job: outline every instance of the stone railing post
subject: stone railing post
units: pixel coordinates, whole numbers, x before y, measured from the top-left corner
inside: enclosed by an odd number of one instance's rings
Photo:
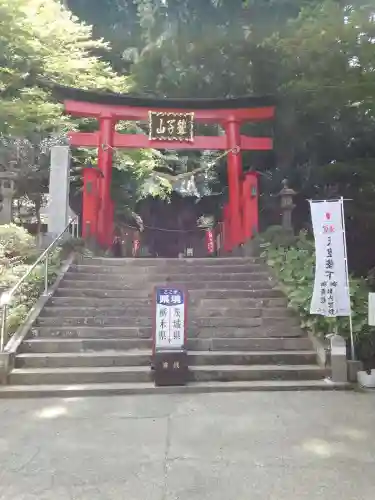
[[[2,200],[0,207],[0,225],[6,224],[10,224],[13,219],[12,207],[13,197],[15,193],[15,182],[16,174],[9,172],[0,172],[0,192]]]
[[[70,181],[69,177],[70,161],[70,150],[69,146],[54,146],[51,148],[50,159],[49,196],[48,203],[48,230],[49,236],[53,239],[65,229],[69,221],[69,195]]]

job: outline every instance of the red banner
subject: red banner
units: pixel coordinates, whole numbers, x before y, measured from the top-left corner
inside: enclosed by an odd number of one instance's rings
[[[138,254],[140,247],[140,240],[137,239],[133,241],[133,257],[136,257]]]
[[[206,245],[208,254],[213,254],[214,252],[214,235],[212,230],[210,229],[208,230],[206,230]]]

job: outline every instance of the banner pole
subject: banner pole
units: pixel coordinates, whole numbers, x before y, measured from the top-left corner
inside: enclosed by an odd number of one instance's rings
[[[344,252],[345,266],[346,280],[347,292],[349,296],[350,306],[349,325],[350,333],[351,355],[351,360],[353,361],[356,359],[355,352],[354,336],[353,332],[352,311],[351,305],[350,284],[348,266],[347,250],[346,237],[346,231],[344,211],[344,198],[342,197],[340,198],[341,212],[342,223],[343,233],[343,238]]]

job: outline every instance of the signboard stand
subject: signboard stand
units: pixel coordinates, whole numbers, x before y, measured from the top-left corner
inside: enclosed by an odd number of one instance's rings
[[[180,287],[175,287],[171,285],[155,288],[154,303],[153,353],[153,364],[156,386],[165,386],[186,385],[188,376],[188,360],[186,348],[187,294],[185,290]]]
[[[344,200],[342,197],[334,200],[309,200],[311,212],[315,244],[315,274],[314,287],[309,314],[316,314],[331,318],[336,318],[345,316],[349,318],[351,353],[351,359],[355,361],[355,349],[353,333],[351,304],[346,241],[344,211]]]

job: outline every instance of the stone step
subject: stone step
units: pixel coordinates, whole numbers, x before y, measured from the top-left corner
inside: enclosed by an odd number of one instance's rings
[[[97,267],[97,272],[85,272],[69,271],[64,276],[64,280],[71,281],[97,281],[114,283],[115,282],[138,284],[143,283],[146,278],[149,282],[162,283],[168,282],[175,283],[205,281],[215,282],[228,281],[256,281],[269,280],[270,276],[268,272],[244,272],[240,269],[237,273],[229,272],[225,273],[221,271],[208,273],[197,273],[194,269],[190,275],[184,272],[170,274],[168,270],[164,273],[157,272],[139,273],[132,275],[117,272],[109,273],[102,273],[101,267]]]
[[[133,327],[151,327],[153,323],[152,318],[134,316],[132,317],[110,317],[106,316],[84,317],[67,317],[61,316],[59,317],[39,317],[36,322],[36,326],[58,327],[56,328],[65,327],[73,327],[73,328],[81,326],[88,327]]]
[[[188,335],[190,338],[213,339],[217,338],[228,339],[245,338],[284,337],[300,337],[302,334],[301,330],[299,326],[293,326],[274,324],[276,325],[266,325],[249,327],[245,328],[241,327],[203,327],[196,329],[188,328]]]
[[[263,308],[270,308],[287,307],[287,299],[283,293],[277,297],[269,297],[243,298],[239,297],[235,298],[230,298],[223,296],[220,298],[203,298],[199,300],[197,306],[208,309],[213,308]],[[195,301],[190,295],[189,297],[189,302]]]
[[[135,291],[129,290],[108,290],[103,288],[102,290],[98,289],[85,289],[87,290],[70,288],[59,287],[55,293],[55,297],[73,297],[100,298],[111,298],[134,299],[138,302],[138,299],[145,299],[152,300],[152,294],[151,290],[139,290]]]
[[[101,266],[102,268],[111,267],[127,267],[125,266],[136,268],[141,267],[155,267],[159,268],[163,267],[195,267],[199,266],[208,267],[220,267],[232,265],[263,264],[263,262],[260,258],[254,257],[241,257],[219,258],[184,258],[182,259],[176,258],[121,258],[86,257],[81,260],[80,265],[84,265]]]
[[[77,265],[71,265],[68,272],[79,274],[104,274],[109,277],[116,275],[126,277],[135,277],[139,276],[156,275],[165,276],[170,274],[187,276],[201,274],[213,276],[223,273],[225,274],[258,273],[267,273],[269,276],[269,270],[263,262],[257,263],[238,263],[233,265],[222,264],[219,266],[195,264],[172,265],[146,266],[140,266],[134,267],[127,265],[117,266]]]
[[[50,298],[48,302],[48,306],[59,307],[93,307],[95,308],[118,307],[122,310],[125,308],[135,310],[139,308],[149,308],[152,312],[153,298],[116,298],[72,297],[61,297],[55,295]],[[213,299],[194,299],[189,295],[189,303],[190,307],[196,307],[208,309],[239,308],[279,308],[288,306],[286,297],[270,298],[257,298],[253,299],[245,298],[229,299],[225,298]]]
[[[92,352],[101,352],[107,350],[140,350],[151,349],[152,345],[152,339],[118,338],[53,338],[48,337],[28,339],[22,343],[20,353],[75,353],[91,351]],[[310,340],[307,338],[281,338],[267,337],[269,338],[215,339],[188,339],[187,346],[189,350],[218,351],[232,350],[233,351],[275,351],[290,350],[310,351],[312,347]]]
[[[54,326],[37,326],[32,328],[32,334],[34,338],[52,338],[138,338],[144,339],[152,338],[152,327],[120,326],[62,326],[58,325]],[[286,325],[282,327],[276,323],[275,325],[247,327],[246,328],[234,327],[213,327],[188,328],[188,338],[212,339],[216,338],[227,339],[231,338],[236,339],[259,338],[272,337],[301,337],[301,329],[298,327]]]
[[[136,284],[134,282],[114,280],[110,281],[102,281],[64,280],[60,284],[60,288],[78,289],[87,290],[85,289],[98,290],[111,290],[130,291],[147,290],[150,294],[156,286],[171,286],[171,283],[151,281],[149,279],[141,280]],[[195,282],[185,282],[173,283],[173,287],[180,288],[184,288],[190,293],[202,290],[225,290],[228,295],[234,290],[268,290],[276,287],[270,280],[256,281],[200,281],[198,277]]]
[[[37,368],[26,369],[22,368],[14,369],[9,376],[9,384],[14,385],[61,384],[121,383],[148,382],[153,381],[153,373],[150,367],[145,366],[117,367],[112,367]],[[207,366],[192,366],[189,370],[189,380],[197,382],[219,381],[224,382],[270,380],[316,380],[323,379],[326,374],[324,370],[314,365],[282,365],[278,366],[270,365],[220,365],[209,365]]]
[[[135,307],[131,305],[114,307],[111,304],[105,307],[101,306],[85,306],[71,307],[66,305],[58,306],[46,306],[41,312],[40,318],[55,318],[55,319],[67,317],[72,318],[96,317],[101,318],[112,317],[133,318],[131,317],[145,318],[151,318],[153,314],[153,307],[151,303],[147,306]]]
[[[151,290],[110,290],[103,288],[88,289],[72,288],[59,287],[55,295],[59,297],[79,297],[102,298],[117,298],[140,299],[151,299],[153,294]],[[280,290],[268,288],[270,289],[248,290],[222,290],[224,289],[199,290],[189,291],[189,297],[194,300],[209,299],[223,299],[227,300],[237,298],[258,298],[262,299],[273,298],[281,298],[285,296]]]
[[[55,368],[94,367],[147,366],[151,365],[152,352],[150,348],[147,350],[140,350],[124,351],[110,350],[99,352],[90,352],[68,353],[64,352],[52,353],[25,353],[17,355],[15,363],[16,368]]]
[[[159,392],[153,383],[154,373],[151,368],[154,301],[154,285],[183,286],[189,293],[188,351],[190,384],[183,388],[161,388],[166,392],[202,392],[232,390],[285,390],[333,388],[332,384],[322,382],[327,372],[316,365],[316,355],[308,338],[303,335],[296,319],[287,308],[287,300],[282,291],[275,286],[265,265],[260,259],[247,258],[203,259],[129,259],[85,258],[82,263],[72,266],[32,328],[31,337],[24,341],[15,360],[16,367],[10,375],[7,390],[0,389],[0,397],[71,394],[122,394]]]
[[[9,384],[20,385],[55,384],[64,384],[68,385],[73,384],[106,383],[120,383],[151,382],[153,379],[153,373],[150,367],[144,366],[134,366],[130,367],[92,367],[54,368],[14,369],[9,376]]]
[[[100,352],[108,350],[117,351],[126,351],[151,350],[152,346],[152,339],[114,338],[89,338],[85,339],[75,338],[48,338],[39,338],[27,339],[21,344],[20,353],[33,353],[37,354],[60,353]]]
[[[115,351],[70,353],[59,352],[46,354],[42,353],[26,354],[19,354],[16,358],[16,368],[52,368],[75,367],[95,367],[126,366],[150,366],[152,361],[152,354],[151,349],[147,350]],[[205,351],[188,353],[188,366],[211,365],[267,365],[271,364],[280,365],[294,365],[313,364],[316,360],[316,353],[313,351],[260,351],[252,352],[240,351],[236,352],[226,351],[219,352]]]
[[[203,339],[196,339],[195,341],[201,346],[214,351],[225,350],[223,351],[231,350],[235,351],[260,350],[264,351],[269,350],[310,350],[312,347],[311,341],[306,337],[288,337],[278,336],[272,337],[271,335],[267,337],[241,338],[213,338],[206,341]],[[195,340],[191,340],[192,343]]]
[[[313,363],[312,365],[249,365],[223,365],[217,366],[213,365],[201,366],[194,366],[190,367],[190,380],[198,382],[206,382],[213,381],[226,382],[241,381],[274,380],[316,380],[323,379],[327,374],[323,369]]]
[[[41,313],[41,317],[49,317],[53,318],[68,317],[72,318],[93,317],[124,317],[128,318],[132,317],[147,318],[153,317],[153,305],[143,306],[136,308],[133,306],[114,307],[110,305],[106,307],[99,306],[95,307],[91,306],[87,307],[57,306],[46,306]],[[195,306],[189,308],[189,318],[197,318],[204,317],[211,318],[215,317],[238,318],[256,318],[260,317],[267,318],[294,318],[293,314],[288,310],[282,307],[272,308],[246,308],[242,309],[236,308],[219,307],[208,309],[202,306],[199,307]]]
[[[353,388],[348,384],[333,383],[327,380],[307,380],[289,381],[283,380],[232,382],[194,382],[184,386],[155,387],[152,382],[144,383],[81,384],[41,385],[16,385],[0,386],[0,398],[4,399],[13,398],[49,398],[54,397],[73,398],[78,397],[128,395],[179,394],[198,394],[228,392],[236,392],[295,391],[314,391],[347,390]]]
[[[68,307],[72,306],[83,307],[93,307],[95,308],[100,307],[104,308],[109,307],[131,308],[134,310],[147,307],[152,308],[153,303],[153,299],[151,296],[147,298],[135,298],[127,297],[129,298],[97,297],[87,297],[83,296],[79,297],[59,296],[55,294],[48,300],[47,307],[51,306],[54,307]],[[189,303],[192,302],[190,297]]]
[[[105,338],[112,339],[151,339],[152,333],[152,327],[101,327],[82,326],[78,327],[60,326],[42,326],[32,328],[32,336],[35,338],[48,338],[71,339],[101,339]]]
[[[75,327],[80,326],[91,326],[95,327],[100,326],[150,327],[154,324],[154,319],[150,317],[130,316],[119,317],[101,316],[85,317],[47,316],[39,317],[36,322],[36,326],[71,326]],[[200,317],[198,318],[190,316],[188,324],[188,329],[192,331],[198,331],[202,328],[214,328],[218,327],[237,328],[269,327],[284,328],[298,325],[297,319],[291,318],[275,318],[253,317],[248,318],[244,317]]]
[[[227,351],[216,352],[212,351],[188,352],[189,366],[211,365],[262,365],[302,365],[306,364],[313,365],[316,363],[316,352],[311,350],[309,351]]]

